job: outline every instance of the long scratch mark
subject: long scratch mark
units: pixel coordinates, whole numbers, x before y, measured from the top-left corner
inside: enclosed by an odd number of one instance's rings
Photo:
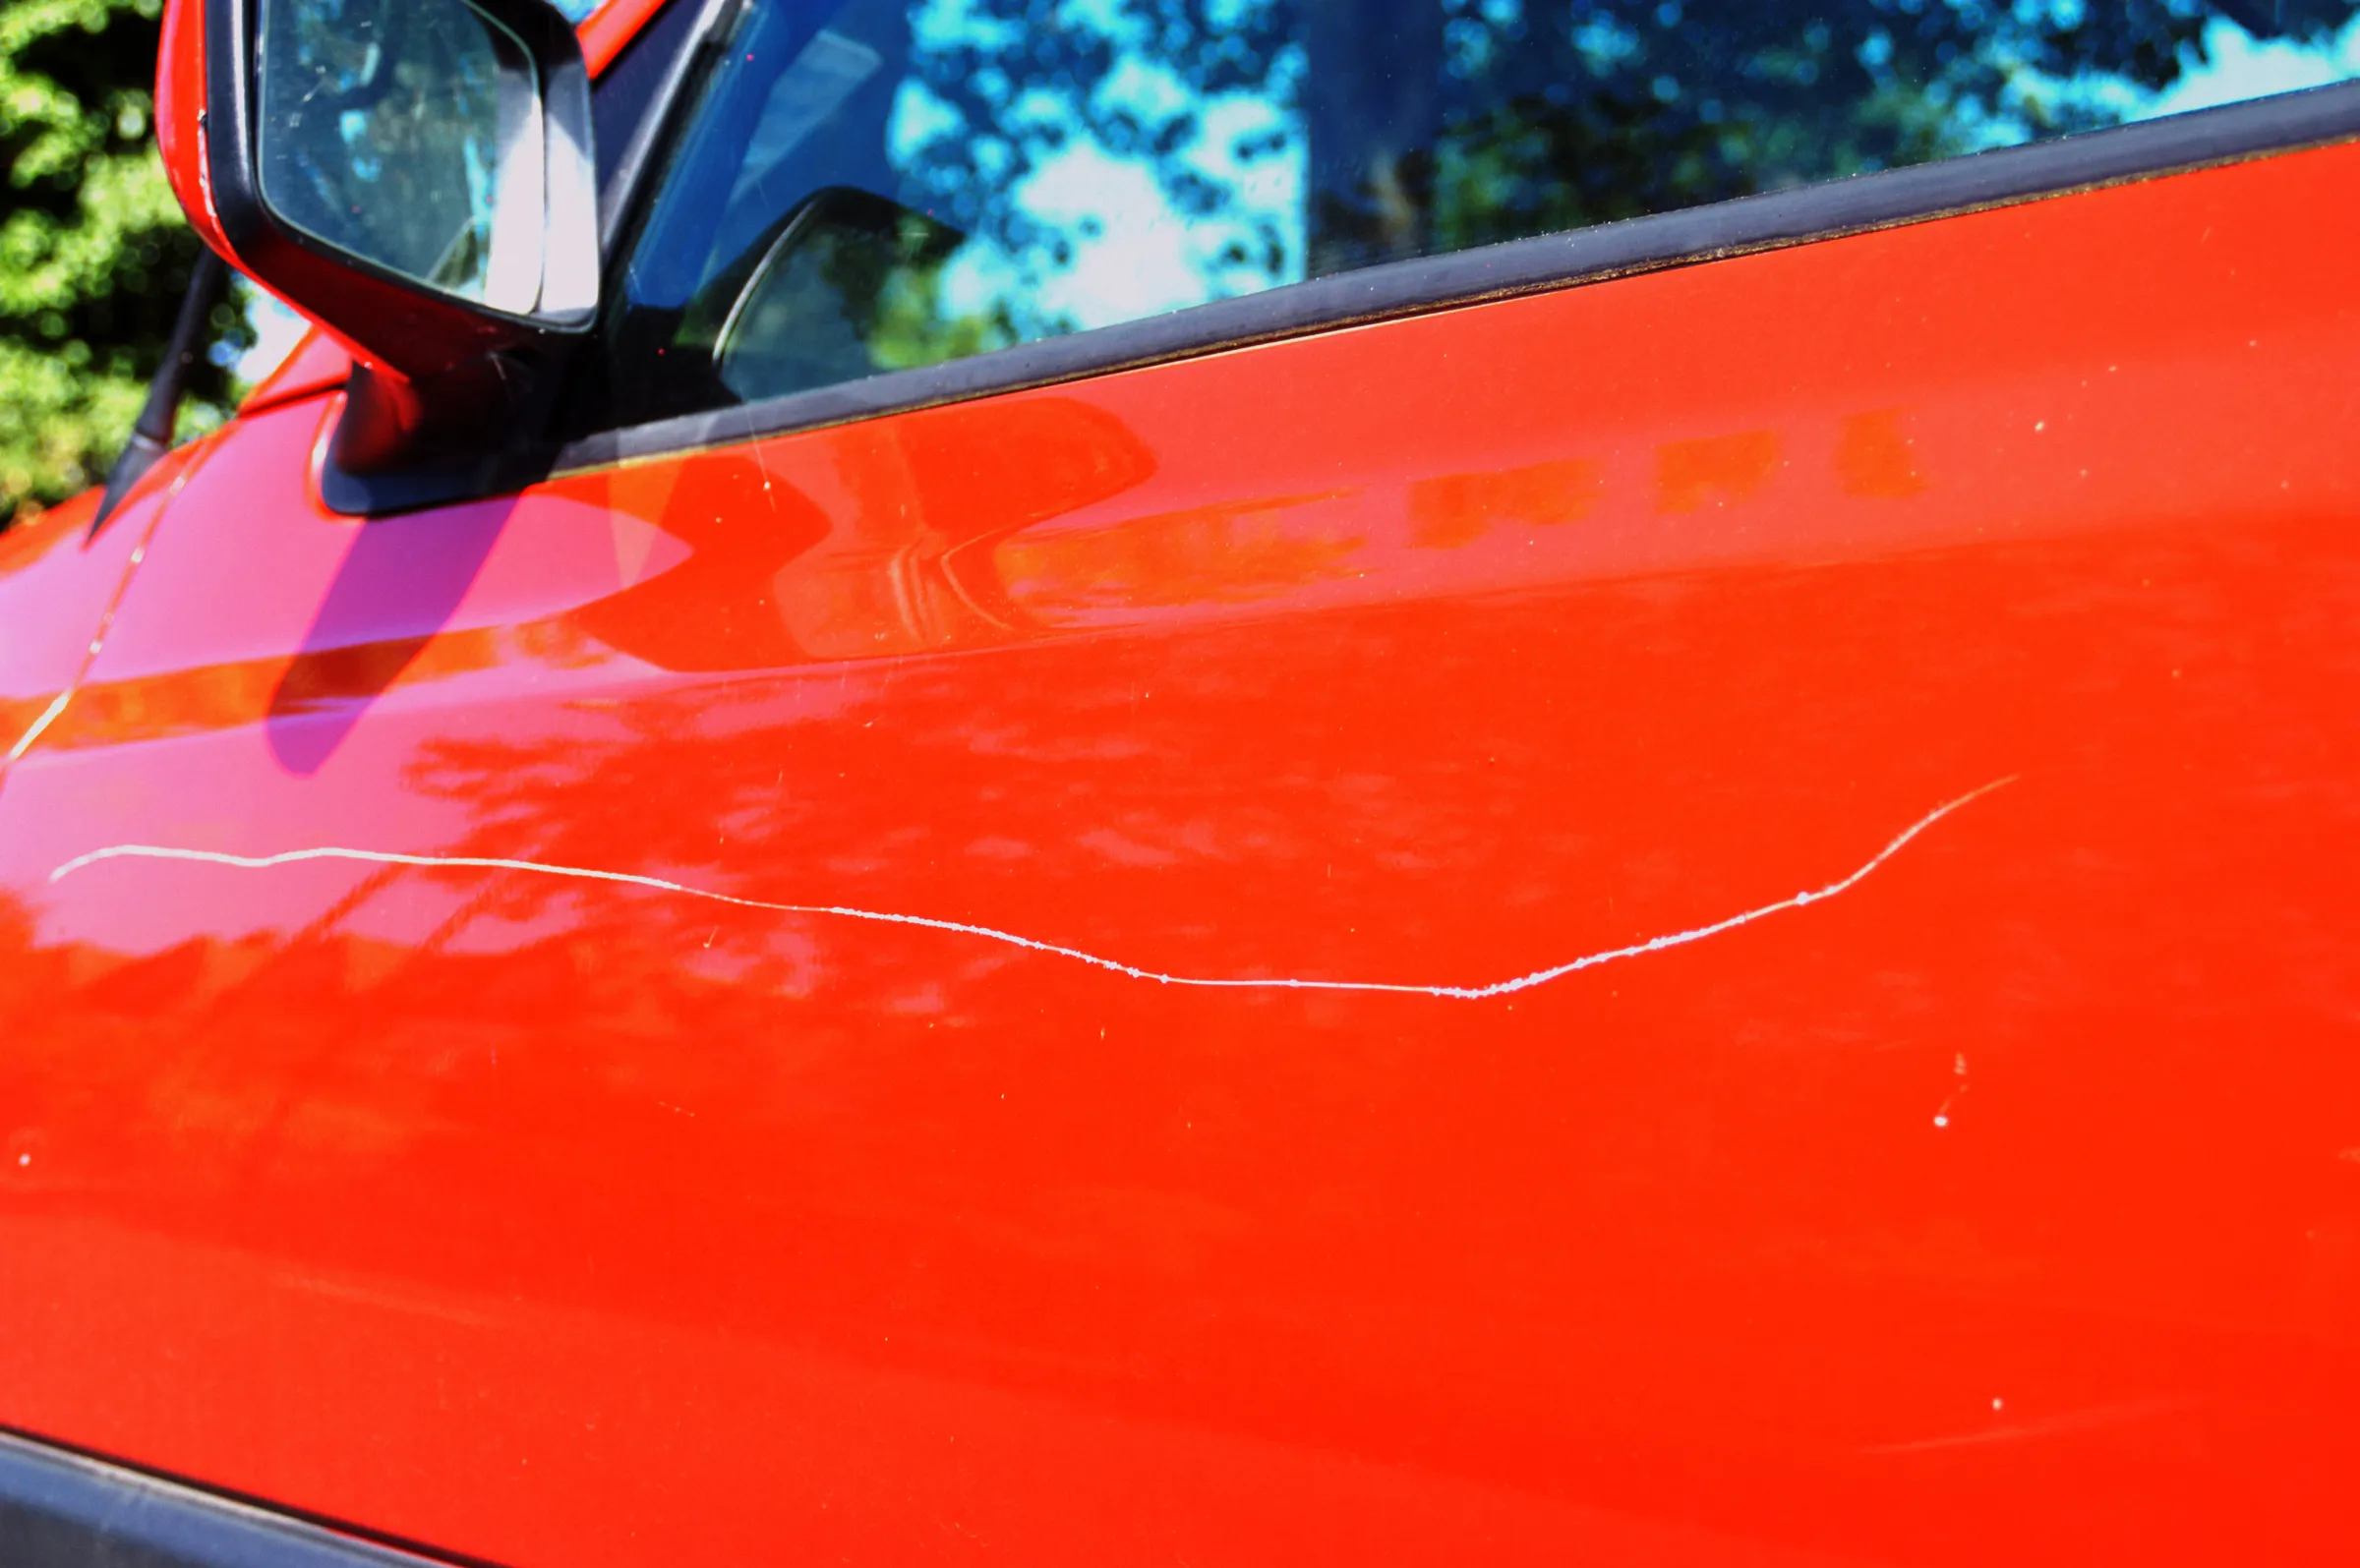
[[[200,442],[191,456],[171,480],[163,500],[149,510],[146,527],[132,549],[92,637],[66,687],[0,759],[0,782],[67,710],[87,682],[151,543],[173,497],[177,496],[219,445],[217,440],[208,436]],[[96,538],[97,524],[93,523],[89,537]]]
[[[58,695],[43,713],[39,716],[6,754],[5,763],[12,764],[21,759],[65,711],[75,694],[74,689],[70,687]]]
[[[1595,954],[1488,985],[1466,986],[1288,978],[1220,978],[1170,974],[985,926],[916,915],[831,905],[802,905],[747,899],[645,875],[489,857],[420,855],[337,847],[311,848],[262,856],[139,844],[109,846],[73,858],[49,874],[53,884],[99,862],[120,859],[179,861],[260,871],[320,860],[429,868],[511,871],[638,887],[759,911],[907,926],[971,936],[1072,960],[1134,979],[1180,987],[1233,990],[1290,990],[1412,995],[1450,1000],[1485,1001],[1528,990],[1587,969],[1698,942],[1788,910],[1805,907],[1851,891],[1939,821],[2017,780],[2011,775],[1939,806],[1899,834],[1862,866],[1836,882],[1704,925]]]

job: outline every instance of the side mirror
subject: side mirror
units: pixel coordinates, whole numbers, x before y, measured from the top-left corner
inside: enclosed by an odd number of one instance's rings
[[[463,456],[467,446],[512,438],[518,387],[531,383],[530,361],[553,357],[591,326],[598,307],[599,260],[588,71],[570,22],[547,0],[169,0],[159,63],[157,130],[175,194],[206,241],[254,280],[318,320],[354,352],[359,369],[332,455],[338,468],[361,475]]]

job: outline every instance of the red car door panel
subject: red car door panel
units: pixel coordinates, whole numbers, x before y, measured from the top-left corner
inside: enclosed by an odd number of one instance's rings
[[[245,419],[170,506],[85,684],[0,794],[1,1013],[0,1422],[287,1506],[521,1567],[723,1559],[1280,1562],[2347,1560],[2360,1543],[2347,1413],[2360,1388],[2360,990],[2350,910],[2360,601],[2360,315],[2349,261],[2360,148],[2338,146],[549,480],[517,497],[365,523],[324,512],[309,478],[332,398]]]
[[[165,456],[126,497],[105,528],[92,529],[98,497],[94,493],[50,510],[0,537],[0,626],[6,626],[0,668],[0,789],[13,766],[41,739],[67,709],[92,663],[98,644],[111,632],[124,590],[168,500],[209,452],[212,442],[201,442]]]

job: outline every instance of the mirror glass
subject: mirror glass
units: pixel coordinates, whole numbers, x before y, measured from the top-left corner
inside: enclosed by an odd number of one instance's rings
[[[463,0],[264,0],[257,38],[258,158],[262,196],[281,220],[333,248],[452,296],[522,314],[533,309],[539,291],[545,204],[540,91],[529,53],[509,30]]]

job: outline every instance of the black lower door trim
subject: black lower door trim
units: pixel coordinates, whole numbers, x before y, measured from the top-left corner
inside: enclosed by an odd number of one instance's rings
[[[451,1559],[431,1558],[15,1435],[0,1432],[0,1564],[7,1568],[452,1568]]]

